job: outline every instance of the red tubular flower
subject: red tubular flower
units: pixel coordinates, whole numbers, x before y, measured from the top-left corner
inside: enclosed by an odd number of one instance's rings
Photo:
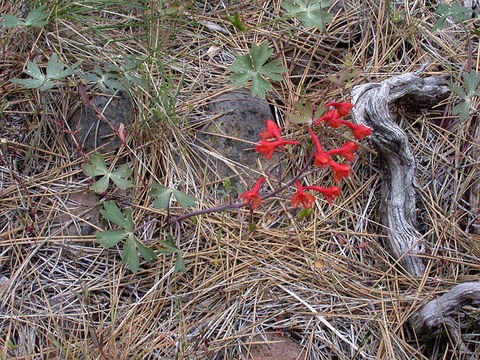
[[[240,195],[240,198],[243,198],[243,202],[246,203],[250,203],[252,209],[258,208],[261,204],[262,201],[258,193],[259,190],[263,182],[263,181],[267,178],[263,177],[258,180],[252,189],[253,190],[247,191],[245,192]]]
[[[316,148],[316,152],[312,155],[314,155],[314,166],[319,166],[323,167],[327,165],[331,159],[330,158],[326,152],[324,152],[319,141],[317,137],[311,128],[308,129],[308,130],[311,137],[314,143]]]
[[[331,160],[328,164],[331,168],[333,172],[334,178],[333,177],[334,182],[339,182],[343,177],[347,177],[350,173],[350,167],[346,164],[339,164]]]
[[[291,145],[299,144],[299,142],[294,141],[290,141],[281,139],[281,140],[270,141],[266,140],[260,140],[260,145],[256,145],[255,150],[256,151],[264,155],[265,160],[269,160],[278,146],[282,146],[288,144],[293,144]]]
[[[336,186],[331,186],[327,188],[319,186],[307,186],[302,189],[307,190],[311,190],[319,192],[323,195],[324,195],[327,201],[331,204],[335,198],[336,197],[338,196],[340,192],[340,188]]]
[[[266,127],[266,131],[260,133],[261,138],[266,140],[274,138],[274,139],[278,140],[282,140],[280,135],[282,130],[283,129],[279,128],[275,122],[270,120],[266,120],[265,123]],[[285,151],[285,149],[284,145],[281,145],[283,150]]]
[[[357,140],[361,139],[372,134],[371,129],[365,126],[358,124],[354,124],[348,121],[340,119],[341,124],[343,124],[347,126],[351,129],[354,136]]]
[[[333,109],[328,111],[317,120],[314,124],[314,125],[318,125],[323,121],[327,122],[332,128],[338,128],[341,124],[339,121],[339,117],[338,113],[336,109]]]
[[[312,195],[304,192],[302,185],[298,182],[300,181],[295,181],[296,186],[297,188],[297,192],[293,196],[290,201],[293,207],[296,208],[301,204],[303,205],[305,209],[309,209],[315,201],[315,197]]]
[[[354,105],[347,101],[348,102],[342,102],[340,103],[336,102],[332,102],[325,105],[324,106],[324,107],[328,107],[333,106],[337,112],[338,113],[338,117],[342,117],[348,114],[353,107],[353,106]]]
[[[265,123],[266,127],[266,131],[260,133],[260,137],[266,140],[274,138],[277,140],[281,140],[281,136],[280,134],[282,130],[283,129],[279,128],[275,122],[270,120],[266,120]]]
[[[335,154],[343,156],[346,160],[351,162],[354,161],[355,156],[354,153],[358,148],[358,144],[353,142],[346,142],[342,147],[334,149],[327,151],[328,156],[329,155],[333,155]]]

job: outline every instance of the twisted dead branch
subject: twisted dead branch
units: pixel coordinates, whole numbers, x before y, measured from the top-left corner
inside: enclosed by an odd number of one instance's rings
[[[370,83],[354,87],[352,94],[352,101],[355,105],[352,114],[353,121],[373,128],[372,142],[377,147],[383,171],[382,194],[383,203],[382,215],[388,234],[388,246],[393,256],[406,270],[412,276],[424,276],[425,266],[422,257],[423,248],[421,235],[416,228],[415,186],[416,188],[415,173],[416,169],[415,160],[405,132],[395,123],[389,111],[389,104],[405,96],[414,97],[416,107],[432,105],[447,96],[449,89],[445,84],[446,77],[439,76],[420,78],[423,68],[415,73],[408,73],[390,78],[379,83]],[[470,302],[480,302],[480,282],[471,282],[455,286],[443,295],[427,303],[410,318],[410,324],[420,338],[425,339],[440,334],[446,329],[464,353],[469,353],[458,335],[458,325],[455,319],[455,314],[459,308]]]

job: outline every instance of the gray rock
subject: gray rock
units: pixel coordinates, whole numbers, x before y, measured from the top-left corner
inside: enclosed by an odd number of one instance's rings
[[[242,178],[256,176],[252,170],[258,170],[257,159],[264,159],[261,155],[254,151],[254,145],[243,140],[255,143],[260,139],[259,133],[265,130],[265,121],[273,118],[269,105],[265,102],[252,96],[246,92],[232,92],[213,99],[209,106],[209,112],[213,119],[197,134],[197,139],[201,145],[238,164],[233,166],[236,172],[222,161],[211,157],[210,161],[212,166],[216,171],[216,175],[221,178],[232,176],[238,172]]]
[[[85,152],[89,152],[103,145],[100,152],[104,153],[118,150],[121,144],[120,140],[115,134],[107,122],[103,120],[99,119],[96,112],[90,106],[84,105],[74,114],[70,122],[72,128],[78,130],[77,134],[80,141]],[[126,126],[132,122],[132,106],[130,101],[126,95],[113,96],[96,95],[93,102],[96,107],[111,123],[114,128],[117,130],[121,122]]]

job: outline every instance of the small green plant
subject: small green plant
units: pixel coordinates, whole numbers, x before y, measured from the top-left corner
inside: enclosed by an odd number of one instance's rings
[[[455,22],[459,24],[466,20],[470,18],[471,9],[461,6],[457,3],[453,3],[450,7],[444,4],[439,4],[439,5],[435,12],[436,14],[441,15],[432,28],[432,31],[443,27],[448,17],[451,16]]]
[[[27,61],[27,70],[24,72],[34,79],[24,79],[14,78],[9,81],[29,89],[48,90],[54,88],[55,86],[59,86],[64,84],[63,80],[67,77],[73,75],[76,68],[82,63],[80,61],[69,67],[59,60],[57,54],[53,54],[48,61],[46,70],[46,74],[42,72],[36,62]]]
[[[132,186],[132,182],[128,178],[132,175],[132,170],[127,163],[112,171],[109,171],[103,157],[100,153],[97,153],[90,158],[88,163],[82,165],[82,169],[86,175],[92,177],[103,176],[89,188],[97,193],[102,193],[106,191],[108,187],[110,179],[121,189],[124,190]]]
[[[453,108],[452,113],[456,115],[458,114],[460,120],[464,121],[469,118],[470,110],[474,96],[480,96],[480,89],[476,90],[480,83],[480,74],[473,70],[469,73],[463,73],[463,78],[465,86],[465,91],[458,85],[450,82],[450,87],[453,92],[464,101],[459,103]]]
[[[236,74],[230,76],[234,86],[240,86],[252,80],[251,92],[252,96],[258,96],[263,100],[265,97],[265,92],[272,89],[270,82],[267,79],[275,81],[282,81],[282,74],[288,70],[285,67],[281,66],[281,59],[276,59],[268,63],[267,62],[272,54],[272,51],[268,49],[268,45],[265,41],[260,47],[255,44],[253,44],[248,54],[238,56],[234,62],[228,69]]]
[[[140,261],[137,250],[147,262],[156,258],[154,251],[142,245],[136,238],[134,233],[135,227],[132,217],[132,210],[128,208],[124,210],[125,216],[113,201],[106,201],[104,204],[104,209],[100,211],[103,217],[107,220],[121,227],[123,229],[117,230],[105,231],[97,233],[97,242],[103,246],[108,248],[117,245],[121,240],[126,239],[122,252],[122,262],[125,263],[132,272],[138,271]]]
[[[117,90],[125,90],[125,87],[118,80],[118,74],[110,71],[103,72],[99,66],[95,66],[93,72],[85,73],[81,78],[88,83],[92,83],[96,85],[102,92],[107,93],[113,93]]]
[[[315,0],[284,0],[281,5],[287,12],[285,16],[297,19],[303,22],[306,27],[316,27],[319,31],[324,32],[326,31],[325,24],[331,21],[332,19],[331,15],[327,12],[323,10],[327,8],[331,5],[331,1]]]
[[[25,20],[22,20],[17,17],[13,15],[5,14],[0,15],[4,20],[0,25],[6,28],[23,27],[42,27],[48,23],[47,19],[50,14],[45,11],[46,5],[42,5],[30,11]]]
[[[246,26],[243,23],[237,11],[235,11],[233,16],[226,16],[227,20],[231,22],[232,24],[237,30],[242,31],[246,30]]]
[[[160,240],[158,241],[161,247],[157,250],[161,253],[166,254],[175,254],[175,262],[174,271],[175,273],[182,272],[186,272],[186,269],[183,258],[183,253],[175,244],[172,236],[169,233],[167,236],[167,241]]]
[[[162,209],[168,209],[171,196],[173,194],[175,198],[184,210],[187,207],[196,205],[196,198],[190,195],[184,193],[178,190],[169,188],[161,185],[155,182],[151,183],[151,190],[148,195],[155,198],[154,203],[155,207]]]

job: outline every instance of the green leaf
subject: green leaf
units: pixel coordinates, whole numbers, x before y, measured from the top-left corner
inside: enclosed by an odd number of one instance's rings
[[[4,23],[3,21],[0,25],[6,28],[12,28],[20,26],[25,26],[25,25],[24,21],[20,20],[20,19],[13,15],[5,14],[1,14],[0,16],[4,19]]]
[[[452,16],[453,20],[457,23],[460,23],[470,18],[470,14],[472,10],[466,7],[461,6],[457,3],[455,3],[450,7],[444,4],[439,4],[439,5],[435,12],[436,14],[441,15],[437,21],[432,28],[432,31],[443,27],[445,23],[448,16]]]
[[[272,53],[272,51],[268,49],[268,43],[263,43],[260,47],[253,43],[248,55],[247,54],[238,56],[229,68],[229,70],[235,73],[230,78],[234,86],[239,86],[244,84],[251,80],[252,81],[251,94],[254,96],[258,96],[263,99],[265,98],[265,92],[271,90],[271,85],[267,79],[268,78],[275,81],[283,80],[281,75],[288,70],[281,66],[281,59],[276,59],[271,62],[266,64]]]
[[[28,89],[39,88],[44,85],[45,81],[44,80],[36,79],[24,79],[14,78],[10,80],[13,83],[20,85],[24,86],[23,87]]]
[[[302,212],[301,210],[297,216],[298,219],[302,219],[309,216],[313,209],[311,208],[309,209],[303,209]]]
[[[126,178],[131,176],[133,170],[129,168],[128,164],[123,165],[110,173],[105,162],[101,153],[97,153],[89,158],[89,163],[83,164],[82,169],[87,176],[103,176],[93,184],[90,188],[97,193],[102,193],[107,190],[109,183],[109,178],[113,181],[115,185],[124,190],[132,186],[132,181]]]
[[[470,114],[470,109],[474,96],[480,96],[480,90],[477,89],[480,83],[480,74],[473,70],[469,73],[463,73],[463,78],[466,92],[458,85],[450,82],[449,86],[454,93],[459,97],[464,100],[456,105],[452,110],[453,115],[459,115],[459,120],[465,121],[469,118]]]
[[[17,17],[12,15],[5,14],[1,14],[1,16],[5,21],[2,23],[0,25],[6,28],[10,28],[22,26],[31,27],[41,27],[49,23],[45,20],[49,17],[49,14],[43,10],[45,10],[45,5],[44,5],[32,10],[26,17],[25,21],[21,20]]]
[[[154,203],[155,207],[164,209],[168,209],[169,200],[172,193],[175,198],[180,205],[184,209],[187,207],[196,205],[196,198],[190,195],[184,193],[178,190],[169,188],[161,185],[155,182],[151,183],[151,190],[148,195],[155,198]]]
[[[104,218],[123,228],[123,230],[114,230],[97,233],[97,242],[106,247],[111,247],[117,244],[127,236],[122,252],[122,262],[127,264],[129,269],[133,272],[138,271],[140,259],[137,253],[137,249],[146,261],[150,261],[156,258],[154,251],[142,245],[135,237],[134,233],[133,233],[135,226],[132,219],[132,210],[128,208],[124,210],[124,215],[113,201],[106,201],[104,204],[104,210],[100,211]]]
[[[469,73],[463,73],[463,77],[466,91],[468,97],[470,98],[474,95],[475,91],[480,83],[480,74],[479,74],[474,70],[473,70]]]
[[[284,0],[281,6],[287,11],[286,16],[296,18],[304,23],[306,27],[317,27],[318,30],[325,32],[325,24],[331,21],[332,17],[328,12],[321,10],[329,7],[332,1],[314,0],[292,0],[294,1]]]
[[[233,16],[226,16],[227,20],[229,20],[232,24],[237,30],[242,31],[246,30],[246,28],[242,21],[241,20],[239,15],[237,11],[235,11]]]
[[[100,211],[103,217],[108,220],[130,232],[135,228],[132,218],[132,210],[128,208],[125,211],[125,218],[122,213],[115,203],[116,202],[110,201],[104,201],[104,210]]]
[[[78,62],[69,68],[59,60],[57,54],[53,54],[47,64],[46,75],[43,74],[36,62],[27,61],[27,68],[24,72],[35,79],[21,79],[15,78],[10,81],[28,88],[35,88],[41,90],[48,90],[63,83],[51,80],[61,80],[73,74],[76,67],[82,62]]]
[[[123,239],[124,237],[130,233],[124,230],[111,230],[113,231],[109,231],[97,232],[96,237],[97,235],[97,243],[98,243],[103,246],[108,248],[113,246],[115,245]]]
[[[176,254],[176,255],[174,271],[175,273],[179,273],[180,272],[184,273],[186,272],[186,268],[184,262],[182,254],[182,252],[181,251]]]
[[[171,239],[171,234],[168,240],[167,238],[167,241],[159,240],[158,241],[161,247],[161,248],[158,249],[159,252],[165,254],[175,254],[179,252],[180,251],[177,247],[173,242],[173,239]]]
[[[41,27],[47,24],[48,22],[46,21],[49,15],[49,13],[45,12],[45,5],[41,5],[41,6],[37,8],[32,10],[27,16],[25,20],[25,26],[40,27]]]
[[[469,100],[462,102],[458,104],[452,109],[452,113],[455,115],[459,115],[459,120],[464,121],[468,120],[470,112],[470,104],[471,104]]]
[[[137,240],[136,245],[138,250],[144,259],[148,262],[152,260],[156,259],[156,255],[153,250],[144,246],[139,242]]]
[[[89,163],[82,164],[82,168],[84,172],[87,176],[96,177],[94,176],[106,175],[108,174],[108,170],[105,162],[103,156],[99,153],[95,154],[89,158]]]
[[[139,267],[139,257],[137,253],[137,250],[136,241],[133,235],[131,234],[127,239],[123,248],[122,255],[122,262],[126,264],[127,264],[128,268],[134,273],[138,271]]]
[[[132,181],[128,179],[127,178],[131,176],[133,172],[133,171],[129,166],[128,164],[124,164],[115,170],[111,173],[110,177],[112,180],[120,189],[125,190],[131,187],[132,185]]]
[[[92,186],[91,184],[90,189],[96,193],[101,194],[105,192],[106,192],[107,189],[109,184],[109,179],[108,175],[106,175],[97,180]]]

